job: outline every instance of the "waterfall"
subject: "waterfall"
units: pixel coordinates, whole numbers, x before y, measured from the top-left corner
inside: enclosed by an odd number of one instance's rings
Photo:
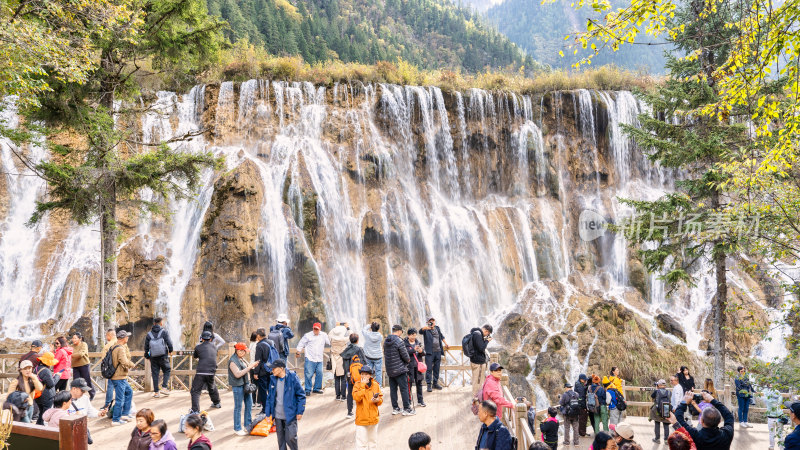
[[[153,314],[165,316],[176,343],[183,334],[182,310],[206,281],[200,235],[214,218],[215,183],[245,162],[256,170],[263,199],[256,207],[254,254],[247,277],[256,279],[252,303],[258,319],[286,312],[295,320],[306,306],[315,320],[350,321],[356,329],[375,316],[406,326],[418,326],[433,314],[451,343],[474,326],[502,321],[508,311],[521,311],[552,336],[562,336],[569,356],[564,366],[571,375],[586,369],[594,345],[579,350],[577,327],[589,323],[577,300],[586,293],[621,302],[646,321],[668,311],[685,327],[690,348],[697,350],[713,293],[711,270],[704,265],[698,285],[669,299],[656,274],[650,275],[641,304],[626,301],[632,291],[628,247],[623,236],[607,235],[588,243],[579,239],[576,221],[582,209],[591,209],[616,222],[630,212],[616,197],[652,200],[673,189],[676,175],[648,161],[624,132],[624,125],[638,125],[638,115],[649,111],[628,92],[578,90],[544,94],[542,98],[476,89],[448,94],[435,87],[334,84],[330,89],[309,83],[253,80],[195,87],[185,95],[159,91],[141,116],[142,151],[161,141],[204,130],[203,134],[168,144],[188,152],[210,151],[227,159],[226,169],[201,173],[201,189],[191,198],[156,199],[151,191],[142,190],[140,199],[165,202],[170,213],[165,219],[144,214],[131,226],[135,236],[124,242],[149,260],[164,258],[155,300]],[[69,227],[48,246],[41,245],[53,234],[47,217],[36,229],[24,226],[45,186],[12,159],[10,142],[1,142],[7,208],[0,211],[0,304],[4,334],[16,327],[25,338],[57,308],[68,312],[57,319],[60,327],[69,327],[79,316],[94,314],[85,308],[99,264],[99,241],[92,227]],[[47,158],[43,146],[31,145],[24,149],[36,162]],[[14,126],[17,115],[11,106],[3,107],[3,120]],[[4,300],[10,297],[35,299],[36,311],[27,303]],[[235,285],[237,274],[218,273]],[[231,326],[268,325],[248,322]]]

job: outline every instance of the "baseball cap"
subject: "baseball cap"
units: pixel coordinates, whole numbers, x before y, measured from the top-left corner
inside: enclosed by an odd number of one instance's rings
[[[569,382],[565,382],[563,387],[566,388],[572,388],[572,386]]]
[[[800,401],[787,401],[783,403],[784,407],[790,410],[796,417],[800,418]]]
[[[371,367],[364,365],[360,368],[359,372],[362,373],[374,374],[374,370]]]
[[[498,363],[492,363],[489,368],[490,372],[496,371],[497,370],[501,370],[505,368]]]
[[[33,367],[33,365],[31,361],[29,360],[24,360],[19,363],[19,369],[22,369],[28,367]]]
[[[130,334],[124,330],[119,330],[116,335],[117,339],[123,339],[130,336]]]
[[[317,322],[312,325],[312,328],[320,329],[320,331],[322,327],[321,323]]]
[[[270,364],[271,368],[285,368],[286,366],[286,362],[282,359],[276,359]]]
[[[243,343],[239,342],[234,345],[235,350],[242,350],[247,351],[249,350],[247,345],[246,345]]]
[[[666,381],[663,379],[659,379],[656,383],[656,385],[666,385]]]
[[[43,347],[43,344],[41,340],[33,340],[31,344],[31,347]]]
[[[72,388],[78,388],[84,391],[90,391],[91,389],[83,378],[76,378],[71,381],[70,386]]]
[[[288,323],[289,321],[287,314],[283,313],[282,313],[277,316],[276,322],[281,323]]]
[[[613,429],[616,433],[624,439],[633,439],[634,436],[634,432],[632,427],[629,423],[625,422],[619,422]]]
[[[398,331],[402,331],[403,329],[402,325],[396,324],[392,326],[392,330],[393,332]]]
[[[203,331],[201,335],[201,340],[211,340],[213,337],[212,333],[209,331]]]

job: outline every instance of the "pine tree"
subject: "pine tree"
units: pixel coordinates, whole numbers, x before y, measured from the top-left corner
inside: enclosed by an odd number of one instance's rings
[[[675,17],[676,22],[685,24],[685,30],[673,40],[674,47],[687,54],[697,52],[698,58],[680,59],[672,55],[667,55],[668,79],[654,91],[641,95],[655,113],[655,117],[647,114],[640,115],[641,128],[626,127],[626,131],[648,152],[648,157],[663,167],[674,169],[684,174],[676,184],[676,190],[654,201],[622,200],[635,209],[635,215],[615,228],[619,231],[625,231],[630,243],[636,247],[648,271],[662,273],[661,278],[672,291],[681,284],[693,285],[704,262],[712,261],[716,284],[711,322],[713,327],[714,382],[722,383],[725,364],[725,314],[728,302],[726,257],[736,252],[738,245],[738,230],[731,223],[726,211],[729,200],[720,186],[726,179],[720,168],[730,150],[749,145],[745,127],[703,116],[689,115],[689,111],[716,101],[718,94],[710,77],[700,81],[695,76],[699,73],[709,73],[726,58],[730,32],[722,26],[734,14],[727,8],[721,7],[717,14],[700,18],[703,0],[692,0]],[[702,228],[698,231],[694,223]]]
[[[51,132],[58,126],[80,136],[85,143],[72,146],[50,146],[63,157],[36,165],[35,170],[48,184],[47,198],[39,202],[30,223],[35,223],[49,211],[65,209],[78,224],[87,224],[99,219],[101,243],[100,329],[116,324],[118,235],[117,208],[121,205],[132,205],[155,212],[161,212],[161,204],[136,200],[141,188],[149,188],[159,197],[187,195],[198,187],[200,170],[206,167],[217,167],[222,163],[210,153],[193,154],[172,149],[165,143],[158,144],[139,154],[128,147],[138,145],[133,134],[116,126],[112,111],[122,124],[127,122],[126,114],[141,114],[140,108],[115,107],[117,99],[132,99],[138,92],[139,76],[148,75],[140,62],[148,60],[153,70],[167,73],[172,80],[183,80],[213,61],[221,43],[221,22],[208,16],[204,0],[151,0],[140,2],[120,0],[118,4],[130,18],[93,31],[92,47],[95,66],[85,83],[61,83],[53,76],[53,90],[40,95],[41,108],[30,112],[34,118],[50,118]],[[30,133],[20,132],[15,135],[17,143],[30,141]]]

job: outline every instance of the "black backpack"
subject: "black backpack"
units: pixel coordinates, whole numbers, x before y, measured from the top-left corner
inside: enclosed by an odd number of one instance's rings
[[[116,371],[117,367],[113,363],[113,351],[121,345],[116,345],[108,350],[101,363],[101,373],[103,377],[107,379],[111,379],[114,375]]]
[[[624,398],[618,390],[614,389],[611,389],[615,392],[617,401],[616,409],[620,411],[624,411],[627,409],[627,405],[625,400]]]
[[[284,352],[284,337],[281,329],[272,329],[267,336],[267,340],[271,342],[273,347],[278,351],[278,353],[282,355]]]
[[[576,393],[569,401],[567,409],[568,409],[568,416],[576,416],[580,414],[581,407],[579,398]]]
[[[473,357],[475,353],[474,347],[473,346],[472,333],[470,332],[462,338],[462,353],[469,358]]]
[[[665,419],[669,417],[669,413],[670,409],[665,407],[665,405],[671,404],[671,400],[670,393],[665,389],[657,389],[656,394],[655,403],[658,409],[658,413],[661,418]],[[668,414],[664,415],[665,411]]]

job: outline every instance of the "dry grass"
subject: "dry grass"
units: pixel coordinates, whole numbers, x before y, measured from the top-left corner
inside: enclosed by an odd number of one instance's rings
[[[604,66],[579,72],[559,70],[543,71],[528,75],[520,71],[489,71],[477,74],[466,74],[459,71],[447,70],[424,71],[403,60],[392,62],[382,61],[372,65],[356,63],[346,63],[334,60],[312,65],[306,63],[299,57],[276,57],[250,44],[241,42],[222,52],[219,63],[202,74],[197,81],[209,83],[224,81],[242,81],[257,78],[292,81],[308,81],[318,85],[329,86],[337,82],[389,83],[410,85],[437,86],[446,91],[461,91],[472,88],[510,91],[525,94],[557,90],[586,89],[613,90],[646,88],[659,82],[658,78],[647,74],[630,72],[614,66]]]

